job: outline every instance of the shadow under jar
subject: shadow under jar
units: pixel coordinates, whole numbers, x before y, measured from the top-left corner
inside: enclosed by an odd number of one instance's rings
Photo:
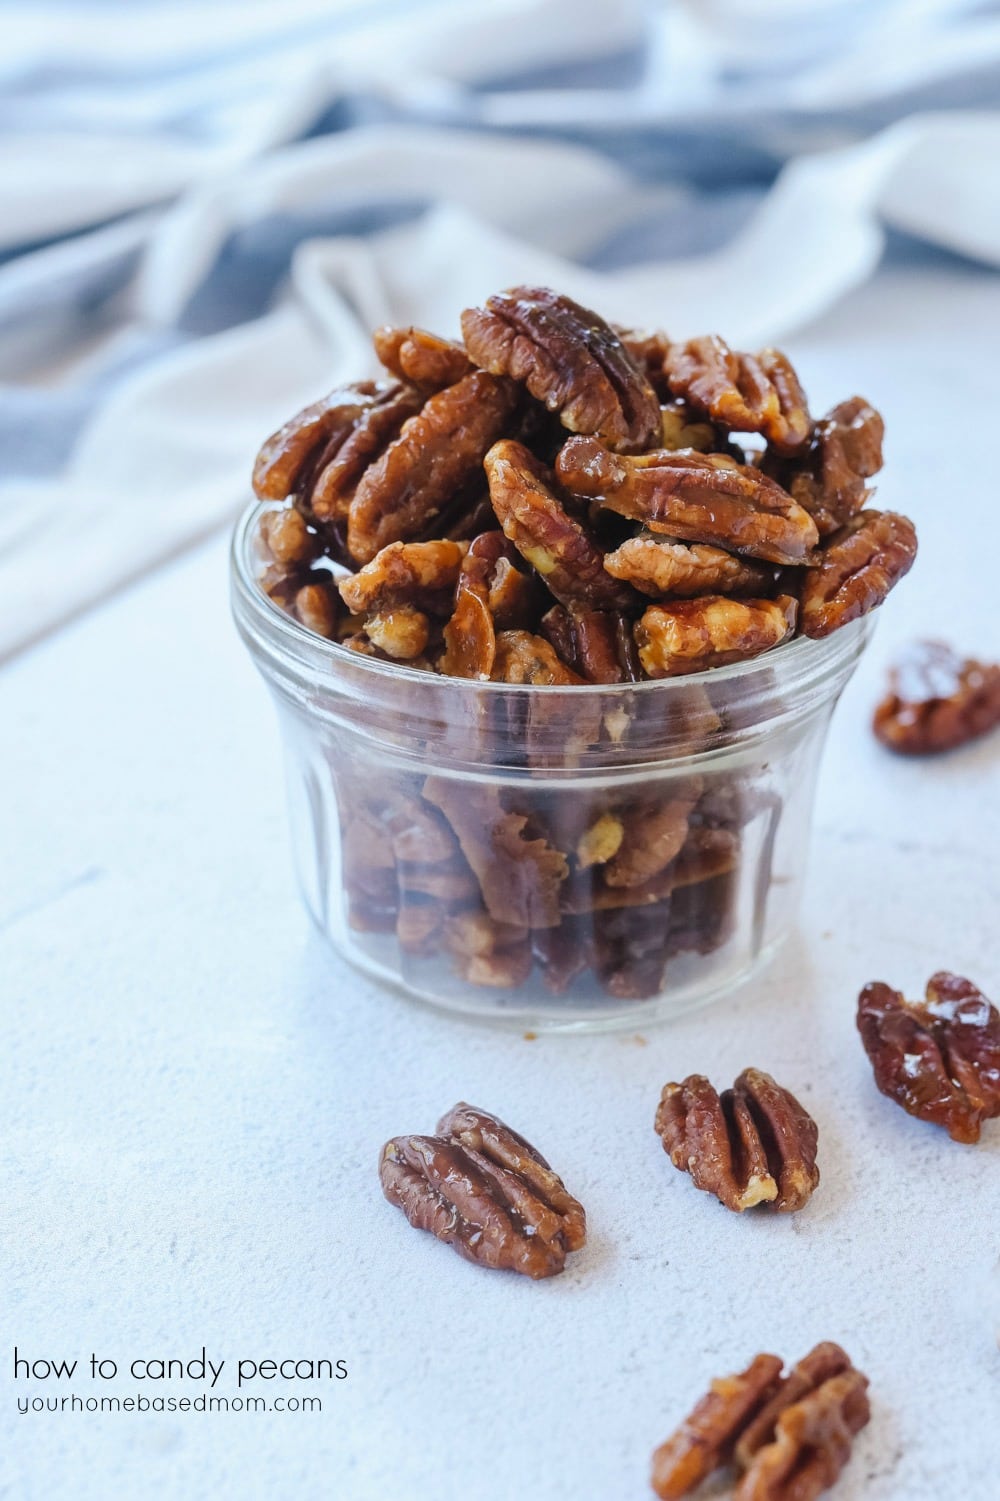
[[[698,674],[617,686],[512,686],[436,675],[354,652],[311,633],[271,602],[258,586],[257,527],[265,507],[250,506],[236,529],[232,559],[232,600],[237,626],[278,707],[285,747],[295,860],[306,906],[335,949],[358,968],[411,997],[461,1013],[550,1029],[643,1025],[717,998],[744,980],[773,953],[792,928],[806,860],[815,781],[829,717],[872,632],[870,616],[822,640],[799,639],[746,661]]]

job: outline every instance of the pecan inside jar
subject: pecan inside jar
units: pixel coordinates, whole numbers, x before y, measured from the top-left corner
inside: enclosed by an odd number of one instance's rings
[[[761,1070],[747,1068],[721,1097],[705,1076],[691,1075],[681,1083],[664,1085],[654,1127],[674,1166],[689,1173],[696,1187],[715,1195],[725,1207],[740,1212],[761,1204],[788,1213],[803,1208],[820,1180],[816,1160],[818,1132],[815,1122],[794,1096]]]
[[[857,1025],[880,1091],[918,1119],[943,1126],[955,1142],[970,1144],[979,1141],[982,1123],[1000,1115],[1000,1013],[971,981],[943,970],[930,978],[923,1002],[907,1001],[900,992],[881,982],[868,983],[859,996]]]
[[[626,451],[647,448],[655,439],[660,427],[660,405],[649,380],[612,328],[600,316],[568,298],[545,288],[518,287],[488,298],[484,308],[469,309],[461,317],[466,348],[475,362],[492,373],[523,381],[532,396],[559,415],[564,426],[573,432],[597,434],[612,447]]]
[[[1000,723],[1000,665],[983,663],[971,658],[963,658],[944,642],[924,641],[912,644],[891,669],[888,693],[875,710],[873,725],[875,735],[886,748],[904,755],[927,755],[954,749],[995,729]]]
[[[412,1226],[434,1234],[466,1259],[488,1268],[514,1271],[538,1280],[563,1272],[567,1255],[582,1248],[586,1235],[585,1211],[538,1151],[491,1113],[460,1103],[443,1117],[434,1136],[393,1137],[381,1151],[379,1172],[385,1198],[402,1209]]]
[[[892,512],[862,511],[828,540],[805,575],[800,594],[801,628],[806,637],[821,638],[878,608],[894,586],[912,567],[917,551],[916,531],[908,518]]]

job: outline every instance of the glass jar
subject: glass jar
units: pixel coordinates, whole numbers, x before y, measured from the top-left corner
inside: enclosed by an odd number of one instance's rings
[[[441,676],[353,652],[311,633],[275,605],[258,586],[257,526],[263,507],[253,505],[237,525],[232,554],[232,601],[237,626],[276,701],[284,739],[295,859],[306,906],[336,950],[365,973],[434,1006],[538,1029],[643,1025],[721,996],[765,962],[793,927],[806,859],[816,775],[830,715],[871,634],[870,616],[820,641],[800,639],[752,659],[704,673],[621,686],[519,687]]]

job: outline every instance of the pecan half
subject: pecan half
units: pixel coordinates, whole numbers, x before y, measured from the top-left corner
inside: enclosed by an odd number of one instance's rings
[[[459,576],[466,550],[466,544],[441,540],[423,542],[391,543],[356,573],[340,581],[339,588],[344,604],[356,615],[405,606],[429,610],[435,613],[446,613]]]
[[[708,1393],[702,1397],[682,1424],[653,1454],[651,1485],[662,1501],[679,1501],[697,1487],[715,1470],[730,1460],[740,1435],[777,1390],[783,1363],[779,1356],[763,1353],[757,1355],[744,1372],[713,1380]]]
[[[254,491],[260,500],[282,500],[294,493],[309,462],[327,443],[344,441],[366,410],[372,406],[385,389],[373,382],[368,381],[337,388],[321,399],[298,412],[269,437],[261,447],[255,461],[252,480]]]
[[[578,607],[568,611],[556,605],[544,615],[540,623],[542,632],[561,658],[587,681],[606,684],[638,681],[642,675],[634,640],[631,620],[619,612],[589,610]]]
[[[756,356],[733,352],[721,338],[712,335],[669,347],[663,364],[670,389],[699,411],[732,431],[762,433],[780,452],[795,453],[808,442],[812,427],[805,396],[792,365],[779,350],[766,349]]]
[[[916,755],[931,754],[956,748],[1000,726],[1000,666],[960,657],[950,646],[942,642],[924,641],[912,644],[891,670],[888,693],[875,710],[873,725],[875,735],[887,748],[902,754]]]
[[[370,641],[387,656],[396,660],[410,661],[421,656],[427,648],[430,635],[430,622],[426,614],[409,606],[403,606],[393,609],[383,610],[366,617],[364,630]]]
[[[464,349],[458,344],[416,327],[394,327],[386,325],[377,329],[373,335],[373,343],[378,360],[397,378],[421,390],[434,392],[455,384],[472,371],[473,366]]]
[[[501,632],[496,639],[496,652],[493,673],[493,681],[521,685],[567,686],[580,684],[582,680],[561,661],[549,643],[543,638],[524,631]]]
[[[554,492],[549,473],[522,444],[507,439],[493,445],[484,460],[493,508],[507,538],[542,577],[552,594],[564,604],[581,603],[592,608],[619,609],[628,607],[635,597],[631,588],[612,578],[604,569],[604,554],[579,521],[570,516]]]
[[[850,1456],[853,1438],[870,1420],[866,1379],[840,1347],[828,1341],[818,1345],[783,1378],[778,1356],[759,1354],[745,1372],[717,1380],[677,1431],[653,1455],[652,1486],[662,1501],[679,1501],[719,1467],[732,1461],[743,1472],[734,1492],[734,1501],[812,1501],[835,1482]]]
[[[843,529],[833,534],[816,556],[815,565],[806,571],[800,594],[800,627],[804,635],[820,639],[877,608],[914,563],[918,540],[911,520],[895,512],[860,511]]]
[[[884,423],[880,413],[861,397],[854,397],[835,406],[816,426],[809,450],[801,459],[771,462],[769,458],[765,466],[773,475],[814,518],[821,536],[827,536],[846,523],[864,504],[870,493],[866,482],[881,470]]]
[[[560,482],[574,495],[599,500],[622,515],[641,522],[650,529],[684,540],[720,545],[729,550],[781,564],[803,563],[818,542],[818,531],[811,516],[773,480],[753,465],[740,465],[726,455],[660,450],[632,457],[612,453],[591,437],[570,438],[557,455],[556,472]]]
[[[777,1420],[775,1438],[758,1452],[735,1488],[733,1501],[812,1501],[835,1483],[851,1456],[853,1438],[871,1420],[866,1377],[853,1368],[831,1378],[790,1407]]]
[[[720,548],[706,544],[686,544],[666,537],[645,533],[626,540],[604,558],[604,566],[613,576],[631,584],[645,594],[654,596],[693,597],[708,594],[760,594],[773,584],[774,570],[752,560],[742,558]]]
[[[794,1096],[761,1070],[747,1068],[721,1097],[705,1076],[698,1075],[664,1086],[654,1126],[675,1168],[689,1172],[696,1187],[715,1195],[726,1208],[739,1212],[761,1204],[779,1211],[797,1211],[808,1201],[819,1180],[816,1158],[818,1132],[815,1122]]]
[[[610,326],[595,313],[546,288],[519,287],[489,298],[484,308],[466,309],[461,318],[464,341],[473,360],[488,371],[523,382],[533,397],[558,414],[564,426],[573,432],[597,434],[614,449],[642,450],[656,440],[660,425],[659,401],[647,377]]]
[[[560,889],[568,874],[567,858],[542,836],[530,830],[528,817],[503,809],[498,787],[463,783],[433,776],[424,784],[423,797],[441,810],[457,837],[464,854],[479,882],[487,911],[496,921],[524,928],[556,926],[560,920],[559,903]]]
[[[595,903],[592,919],[593,968],[600,984],[607,993],[618,1000],[640,1000],[656,996],[662,990],[666,965],[672,952],[670,902],[666,899],[651,904],[606,906]]]
[[[390,1139],[381,1152],[379,1172],[385,1198],[402,1209],[411,1225],[434,1234],[468,1260],[487,1268],[512,1270],[538,1280],[562,1272],[568,1254],[583,1247],[586,1233],[585,1211],[537,1150],[493,1115],[460,1102],[441,1119],[435,1136],[407,1136]]]
[[[861,991],[856,1021],[880,1091],[916,1118],[942,1126],[957,1143],[977,1143],[983,1122],[1000,1115],[1000,1013],[971,981],[947,972],[938,972],[928,981],[924,1002],[905,1001],[902,993],[881,982],[870,983]]]
[[[700,671],[752,657],[779,644],[793,633],[796,617],[796,601],[785,594],[774,599],[738,600],[723,595],[707,595],[699,598],[649,606],[634,629],[642,667],[652,679]]]
[[[679,854],[687,838],[689,816],[702,791],[700,779],[692,779],[691,783],[673,795],[657,800],[652,798],[641,800],[619,814],[623,830],[622,846],[608,859],[603,872],[606,886],[631,888],[641,886],[665,869]]]
[[[348,520],[348,547],[353,557],[362,564],[370,561],[385,544],[416,537],[460,490],[475,479],[484,456],[502,432],[513,411],[517,389],[514,384],[477,370],[453,385],[429,397],[418,414],[407,419],[398,436],[364,472],[351,499]]]
[[[299,512],[292,508],[265,512],[260,518],[260,537],[271,556],[281,565],[289,565],[308,562],[317,556],[321,550],[320,539],[308,529],[306,522]]]

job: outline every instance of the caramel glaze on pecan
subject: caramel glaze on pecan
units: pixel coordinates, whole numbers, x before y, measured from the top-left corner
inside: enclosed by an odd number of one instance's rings
[[[374,332],[373,341],[376,354],[383,366],[399,379],[419,389],[434,392],[455,384],[472,371],[473,366],[464,349],[456,343],[419,328],[383,326]]]
[[[537,1150],[493,1115],[460,1102],[441,1119],[435,1136],[394,1137],[382,1150],[379,1169],[384,1196],[402,1210],[413,1227],[431,1232],[468,1260],[488,1268],[514,1271],[538,1280],[563,1272],[567,1255],[582,1248],[586,1234],[585,1211]]]
[[[633,457],[613,454],[592,438],[578,437],[568,440],[557,457],[556,472],[561,483],[574,495],[596,500],[655,531],[684,540],[725,546],[727,550],[781,564],[804,563],[819,539],[813,518],[777,484],[755,466],[741,465],[724,455],[706,455],[689,451],[658,450]]]
[[[641,663],[648,677],[659,678],[701,671],[748,658],[773,647],[793,633],[798,605],[789,595],[779,595],[775,600],[748,600],[719,595],[710,595],[649,606],[634,629]]]
[[[830,1341],[816,1346],[784,1377],[778,1356],[759,1354],[744,1372],[713,1381],[709,1390],[677,1430],[654,1452],[651,1484],[661,1501],[681,1501],[722,1465],[732,1463],[740,1473],[733,1501],[813,1501],[836,1481],[850,1457],[853,1438],[871,1420],[866,1377],[854,1368],[844,1350]]]
[[[507,439],[494,445],[484,458],[494,510],[506,536],[541,576],[551,593],[564,604],[581,603],[595,609],[627,609],[637,598],[629,586],[612,578],[604,569],[604,555],[580,522],[570,515],[555,493],[551,476],[522,444]]]
[[[466,544],[442,541],[391,543],[381,550],[373,560],[352,575],[341,580],[339,586],[341,597],[351,611],[358,614],[406,605],[447,613],[467,549]]]
[[[614,449],[639,452],[655,441],[660,427],[660,405],[647,376],[626,349],[617,334],[601,317],[570,299],[545,288],[518,287],[489,298],[484,308],[467,309],[461,320],[466,347],[475,363],[494,374],[509,376],[524,383],[531,396],[559,415],[564,426],[573,432],[596,434]]]
[[[721,1097],[705,1076],[692,1075],[682,1082],[664,1085],[654,1127],[675,1167],[689,1172],[696,1187],[715,1195],[726,1208],[739,1212],[763,1204],[780,1211],[797,1211],[809,1200],[819,1180],[816,1156],[818,1134],[815,1122],[794,1096],[761,1070],[747,1068]]]
[[[820,639],[874,610],[883,603],[889,592],[911,568],[918,550],[915,529],[909,519],[895,512],[861,511],[841,530],[831,535],[816,556],[815,565],[806,570],[800,592],[800,626],[804,635]]]
[[[948,644],[934,641],[912,643],[890,671],[889,691],[874,711],[873,732],[884,746],[900,754],[921,755],[949,751],[991,731],[1000,723],[1000,666],[960,657]]]
[[[722,339],[712,335],[668,346],[663,365],[670,389],[693,407],[730,431],[761,433],[779,452],[796,453],[808,443],[813,428],[804,393],[789,360],[778,350],[766,349],[756,356],[733,352]]]
[[[938,972],[928,981],[924,1002],[911,1002],[883,982],[870,983],[861,991],[856,1021],[880,1091],[916,1118],[944,1127],[955,1142],[970,1144],[979,1141],[983,1121],[1000,1116],[1000,1013],[971,981],[947,972]]]
[[[633,623],[629,617],[619,612],[575,608],[567,610],[557,604],[544,615],[540,623],[542,632],[564,662],[588,682],[608,684],[639,681],[642,675],[633,633]]]
[[[348,545],[351,555],[361,563],[369,562],[385,544],[418,536],[465,485],[477,479],[484,456],[502,432],[513,411],[517,388],[513,383],[476,370],[453,385],[429,397],[417,414],[406,421],[397,437],[364,472],[351,499],[348,520]]]

